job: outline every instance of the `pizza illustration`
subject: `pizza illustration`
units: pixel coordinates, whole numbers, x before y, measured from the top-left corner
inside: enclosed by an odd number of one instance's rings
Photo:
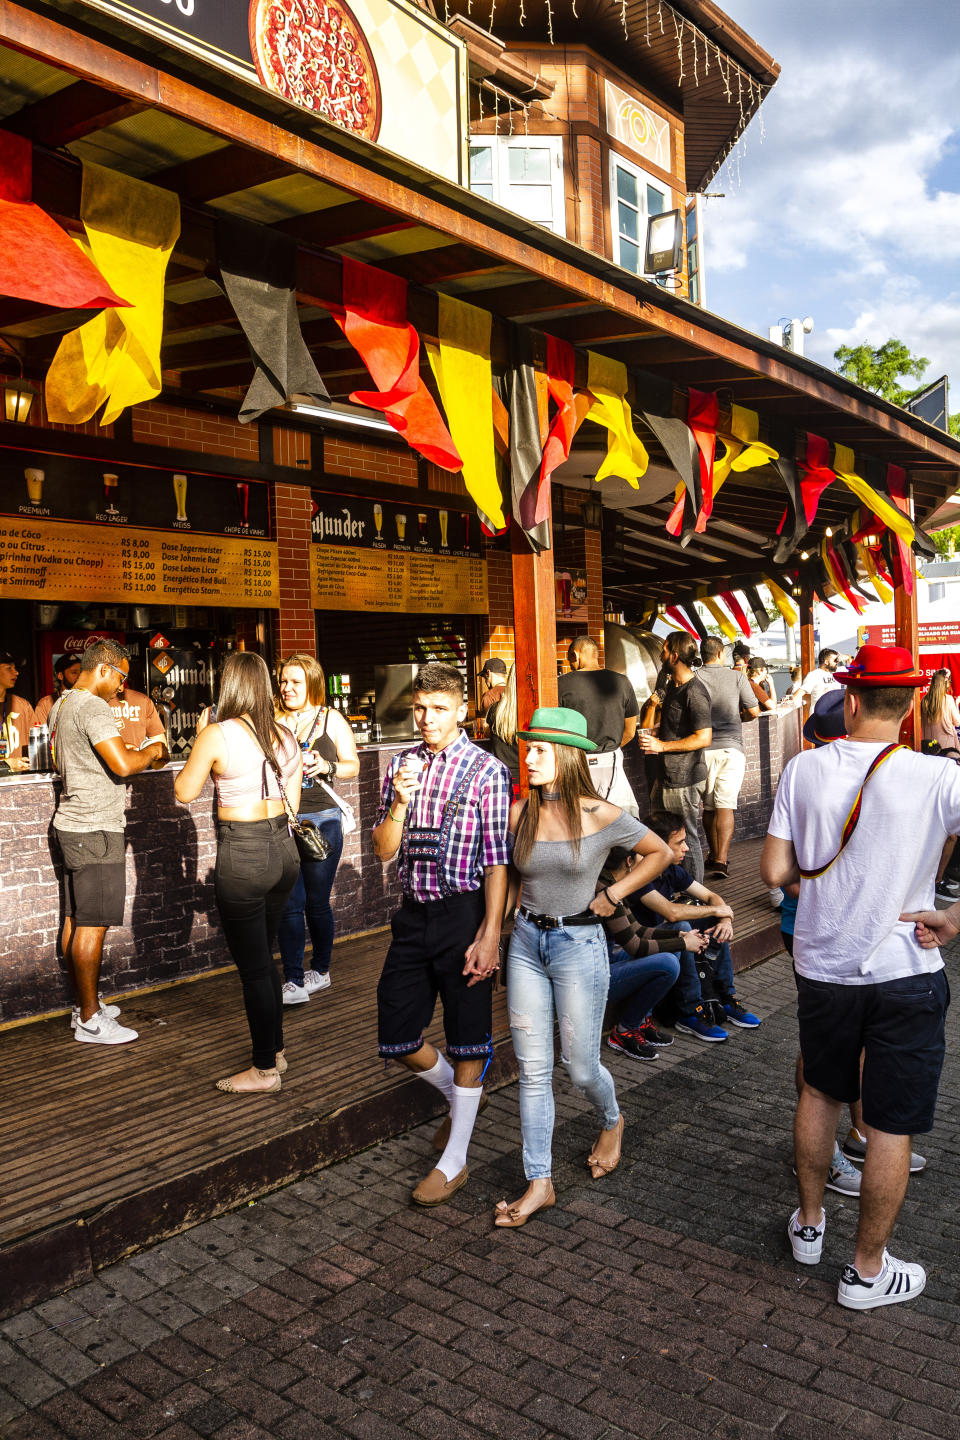
[[[381,93],[376,67],[367,39],[344,0],[250,0],[249,23],[251,51],[262,84],[281,97],[312,110],[364,139],[377,140],[381,121]]]

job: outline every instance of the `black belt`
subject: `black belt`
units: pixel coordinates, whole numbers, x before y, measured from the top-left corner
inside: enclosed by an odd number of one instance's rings
[[[581,926],[601,923],[600,917],[590,910],[586,910],[573,915],[561,916],[552,916],[533,912],[525,907],[518,907],[519,914],[542,930],[550,930],[570,926]]]

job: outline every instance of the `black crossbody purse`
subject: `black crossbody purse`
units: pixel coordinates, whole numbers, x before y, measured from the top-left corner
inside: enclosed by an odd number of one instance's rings
[[[328,857],[330,847],[320,828],[308,818],[301,820],[292,809],[286,794],[282,773],[275,757],[264,751],[253,727],[244,717],[239,717],[252,733],[257,744],[264,756],[264,771],[263,794],[266,799],[266,765],[270,763],[276,776],[281,800],[288,817],[293,836],[301,861],[322,861]]]

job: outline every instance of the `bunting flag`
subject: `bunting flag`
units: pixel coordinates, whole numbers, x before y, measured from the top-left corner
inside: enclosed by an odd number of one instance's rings
[[[107,168],[84,163],[81,196],[81,217],[86,235],[85,253],[115,294],[127,297],[127,309],[108,308],[62,339],[47,373],[45,395],[48,418],[55,423],[81,424],[91,419],[103,405],[100,425],[111,425],[127,407],[155,398],[162,388],[160,364],[165,269],[180,231],[180,208],[178,195]]]
[[[647,425],[663,447],[671,464],[681,478],[675,492],[675,506],[666,524],[669,533],[678,535],[684,527],[684,509],[691,528],[702,506],[702,491],[697,443],[687,423],[673,414],[674,387],[670,381],[645,373],[637,379],[638,392],[642,392],[642,404],[639,408]]]
[[[706,597],[701,597],[699,602],[705,606],[724,635],[731,641],[736,641],[738,637],[735,627],[714,599]]]
[[[693,628],[701,642],[708,638],[708,632],[694,604],[690,603],[679,607],[688,617]]]
[[[854,452],[849,448],[839,444],[834,445],[834,468],[837,478],[853,492],[864,506],[868,509],[907,545],[912,545],[915,537],[915,528],[907,515],[885,498],[856,473]]]
[[[420,336],[407,317],[407,280],[344,256],[342,282],[342,308],[330,306],[330,312],[351,345],[361,357],[377,387],[376,391],[354,391],[350,396],[352,402],[380,411],[411,447],[440,468],[450,471],[460,471],[463,463],[434,400],[419,372]]]
[[[797,610],[784,590],[775,582],[765,576],[764,581],[776,607],[789,628],[794,628],[799,618]]]
[[[512,366],[507,379],[509,399],[509,459],[513,518],[526,535],[533,552],[538,553],[550,547],[550,528],[547,516],[549,504],[549,480],[544,484],[543,469],[546,462],[542,440],[544,426],[546,394],[541,407],[541,383],[534,362],[534,345],[532,332],[526,327],[511,326]],[[569,412],[573,416],[571,388]]]
[[[0,234],[4,239],[0,251],[0,295],[65,309],[93,309],[127,307],[128,302],[115,293],[82,247],[32,201],[32,143],[27,139],[3,130],[0,142]]]
[[[778,533],[781,537],[774,555],[774,563],[778,566],[785,565],[809,530],[800,477],[795,460],[792,439],[785,434],[777,437],[778,456],[772,463],[784,486],[787,496],[787,505],[778,527]]]
[[[716,394],[709,394],[690,387],[688,395],[688,413],[687,422],[699,450],[702,500],[699,514],[707,520],[712,514],[714,499],[714,468],[717,426],[719,414],[719,406]]]
[[[828,578],[838,593],[842,594],[857,614],[861,614],[864,607],[858,596],[854,594],[849,583],[839,556],[835,548],[826,537],[821,542],[820,555]]]
[[[463,461],[463,475],[467,490],[475,502],[485,528],[493,532],[505,529],[503,499],[497,479],[492,408],[492,371],[490,353],[492,318],[490,313],[441,292],[438,297],[438,347],[428,346],[428,355],[437,383],[453,442]]]
[[[755,586],[743,586],[743,592],[761,633],[765,633],[769,628],[771,621],[766,607],[763,603],[758,590]]]
[[[729,591],[720,592],[720,596],[739,626],[745,638],[751,638],[752,633],[748,620],[742,607],[733,592]]]
[[[287,403],[293,395],[305,395],[321,401],[329,401],[328,391],[316,368],[301,331],[296,298],[296,240],[273,230],[224,213],[217,217],[215,235],[220,284],[231,305],[243,331],[255,373],[237,414],[241,423],[248,424],[275,407]]]
[[[829,442],[822,437],[807,432],[805,460],[799,463],[799,469],[802,477],[800,481],[805,515],[808,528],[814,522],[822,494],[837,477],[829,462],[830,449]]]
[[[896,532],[891,532],[889,536],[891,565],[891,572],[895,585],[902,586],[908,595],[914,592],[914,567],[912,557],[908,547]],[[888,463],[886,477],[887,488],[896,508],[909,518],[909,502],[907,498],[906,473],[901,467]]]
[[[664,612],[665,617],[673,621],[673,623],[685,631],[695,639],[700,639],[699,634],[685,613],[677,606],[666,606]]]
[[[733,470],[739,473],[765,465],[779,458],[777,450],[771,446],[759,441],[759,418],[757,412],[732,404],[729,432],[718,431],[719,438],[723,441],[725,452],[722,458],[714,461],[713,476],[713,496],[715,497]],[[696,533],[704,533],[708,516],[702,511],[697,518]]]
[[[585,416],[608,431],[608,445],[607,454],[594,478],[598,484],[611,475],[618,476],[635,488],[648,467],[648,453],[634,430],[630,408],[627,402],[627,372],[625,364],[588,350],[588,389],[593,399]]]
[[[858,541],[856,545],[858,555],[871,584],[879,600],[886,605],[893,599],[893,592],[884,584],[873,556],[870,546],[863,541]]]
[[[573,438],[584,416],[578,413],[574,395],[575,352],[573,345],[546,334],[546,376],[549,398],[557,408],[543,447],[535,519],[537,525],[546,518],[549,479],[554,469],[569,458]]]

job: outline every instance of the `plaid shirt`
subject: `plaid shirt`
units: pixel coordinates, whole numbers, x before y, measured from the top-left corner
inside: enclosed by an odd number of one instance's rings
[[[447,891],[468,892],[481,888],[486,868],[509,864],[507,833],[513,786],[507,769],[498,760],[475,746],[461,729],[455,740],[436,755],[424,743],[393,756],[384,779],[376,825],[383,821],[394,800],[394,776],[408,754],[426,762],[420,785],[409,808],[398,857],[398,871],[404,895],[420,901],[436,900],[444,896],[437,871],[441,870]],[[452,826],[438,865],[430,860],[408,859],[404,853],[407,826],[440,828],[445,807],[463,779],[478,759],[482,762],[463,795],[458,821]]]

